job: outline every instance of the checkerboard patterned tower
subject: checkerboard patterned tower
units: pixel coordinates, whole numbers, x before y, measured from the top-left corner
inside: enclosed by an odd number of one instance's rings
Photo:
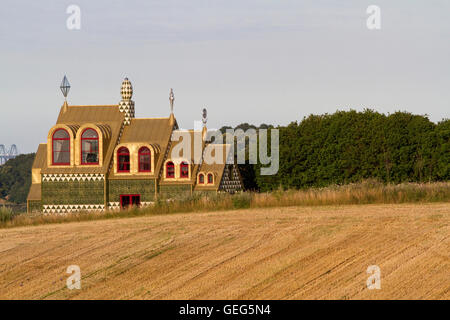
[[[131,121],[131,119],[135,117],[134,101],[131,100],[132,94],[133,94],[133,90],[131,82],[126,77],[122,83],[121,89],[121,93],[122,99],[119,103],[119,110],[125,114],[125,118],[124,123],[125,125],[129,125]]]

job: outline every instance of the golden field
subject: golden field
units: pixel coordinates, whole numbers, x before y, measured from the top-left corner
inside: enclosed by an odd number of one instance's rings
[[[257,208],[199,213],[181,213],[30,226],[0,229],[0,298],[5,299],[450,299],[450,203],[435,203],[430,204],[388,204]],[[69,265],[80,265],[82,277],[81,290],[66,289],[67,269]],[[368,276],[366,270],[369,265],[378,265],[381,269],[381,290],[367,290],[366,283]]]

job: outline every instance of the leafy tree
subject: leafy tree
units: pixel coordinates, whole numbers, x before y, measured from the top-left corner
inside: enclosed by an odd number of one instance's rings
[[[34,153],[30,154],[20,155],[15,158],[8,161],[0,167],[0,198],[8,198],[9,201],[16,203],[25,203],[31,183],[31,170],[35,155]]]

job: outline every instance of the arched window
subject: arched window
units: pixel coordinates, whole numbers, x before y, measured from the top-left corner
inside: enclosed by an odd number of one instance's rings
[[[167,162],[166,167],[166,178],[174,178],[175,176],[175,170],[174,163],[172,162]]]
[[[81,164],[99,164],[99,139],[98,135],[96,131],[90,128],[84,130],[81,136]]]
[[[199,174],[198,184],[199,183],[200,184],[204,184],[205,183],[204,179],[204,177],[205,179],[204,174],[200,173],[202,174]]]
[[[139,163],[139,172],[151,172],[151,154],[150,149],[146,147],[143,147],[139,149],[139,159],[138,157]]]
[[[213,174],[209,173],[207,176],[208,182],[208,184],[213,184]]]
[[[182,162],[180,166],[180,177],[183,178],[189,178],[189,166],[187,162]]]
[[[118,151],[117,153],[118,165],[117,171],[120,172],[130,172],[130,155],[129,150],[125,147],[121,147]]]
[[[64,129],[58,129],[53,133],[52,140],[52,165],[70,165],[70,137],[68,132]]]

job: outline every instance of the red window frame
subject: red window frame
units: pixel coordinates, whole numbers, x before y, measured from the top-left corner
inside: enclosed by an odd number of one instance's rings
[[[166,163],[166,178],[175,178],[175,167],[173,162],[171,161],[170,161]],[[169,173],[169,168],[171,168],[172,169],[171,174],[170,176]]]
[[[151,172],[151,152],[149,148],[147,147],[141,147],[138,152],[138,171],[141,172]],[[149,160],[148,162],[149,170],[146,170],[142,169],[141,164],[145,164],[145,163],[141,161],[141,156],[148,156]]]
[[[118,149],[117,154],[117,172],[125,173],[130,172],[130,153],[127,147],[122,147]],[[120,156],[128,156],[128,160],[127,162],[123,162],[124,165],[128,165],[128,169],[124,170],[121,170],[120,167],[121,162],[120,161]]]
[[[209,184],[213,184],[213,174],[209,173],[207,176],[207,183]]]
[[[140,194],[127,194],[125,195],[120,195],[120,205],[121,209],[126,209],[129,207],[133,207],[133,197],[136,198],[137,198],[137,202],[136,207],[138,207],[140,206],[140,202],[141,196]],[[128,198],[128,203],[130,203],[126,206],[123,205],[123,200],[124,198]]]
[[[201,184],[204,184],[205,182],[205,177],[203,173],[202,173],[200,174],[199,175],[199,182],[197,183]]]
[[[52,135],[52,165],[70,165],[70,154],[71,150],[70,141],[70,136],[67,130],[63,129],[64,128],[60,128],[56,130],[55,130]],[[67,151],[57,151],[55,152],[64,153],[69,153],[69,162],[65,163],[67,162],[62,163],[62,162],[55,163],[54,154],[55,156],[54,143],[55,140],[60,141],[69,141],[69,150]],[[57,132],[60,132],[58,131],[63,131],[67,134],[67,138],[56,138],[54,137]]]
[[[182,162],[180,165],[180,178],[189,178],[189,164],[186,162]],[[183,169],[186,169],[186,174],[183,173]]]
[[[99,163],[99,136],[96,130],[92,128],[87,128],[85,129],[84,129],[81,135],[81,149],[80,147],[81,152],[80,153],[81,161],[80,161],[82,165],[98,165]],[[84,162],[83,159],[83,142],[85,141],[97,141],[97,162]],[[83,138],[84,133],[88,130],[93,130],[96,134],[96,138]]]

